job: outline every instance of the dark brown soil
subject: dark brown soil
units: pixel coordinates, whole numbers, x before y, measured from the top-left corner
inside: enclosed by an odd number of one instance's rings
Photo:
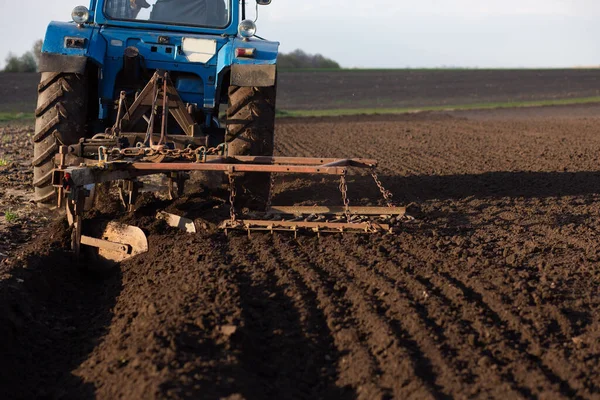
[[[12,112],[33,113],[36,107],[37,95],[37,86],[40,80],[40,75],[37,73],[12,73],[0,72],[0,112]]]
[[[600,69],[570,69],[565,70],[360,70],[295,72],[291,71],[281,71],[278,80],[278,109],[285,110],[359,108],[369,108],[388,107],[392,108],[473,104],[493,102],[515,102],[598,96],[600,92]]]
[[[207,219],[220,209],[203,208],[203,194],[171,204],[148,199],[134,216],[119,216],[122,220],[139,224],[149,234],[150,252],[123,263],[115,272],[102,276],[80,272],[62,249],[69,237],[61,225],[54,226],[5,261],[0,288],[0,392],[7,398],[303,398],[600,398],[600,301],[598,296],[600,248],[598,241],[600,205],[599,143],[597,109],[579,107],[571,118],[566,108],[514,114],[423,114],[397,117],[333,118],[279,121],[276,132],[277,153],[292,156],[359,156],[379,159],[381,180],[394,192],[397,203],[412,204],[416,221],[405,223],[397,234],[381,236],[291,236],[284,234],[224,235],[216,230],[191,236],[163,226],[151,217],[159,207]],[[339,196],[335,182],[325,179],[277,175],[274,204],[338,202]],[[356,172],[348,178],[351,204],[378,204],[380,196],[370,179]]]
[[[0,125],[0,263],[13,251],[29,241],[39,227],[45,226],[52,217],[46,210],[38,208],[31,200],[33,192],[32,180],[33,174],[30,161],[33,153],[33,146],[30,139],[33,134],[33,127],[14,125]]]
[[[290,110],[391,107],[389,108],[471,104],[494,102],[545,100],[600,96],[600,69],[568,69],[564,70],[379,70],[305,71],[279,71],[277,107],[280,111]],[[32,113],[36,106],[38,74],[0,73],[0,112],[19,112]]]

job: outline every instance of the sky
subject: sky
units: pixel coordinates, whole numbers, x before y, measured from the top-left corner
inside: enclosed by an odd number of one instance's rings
[[[281,42],[280,51],[287,53],[299,48],[310,54],[318,53],[335,60],[346,68],[418,68],[453,67],[498,68],[580,67],[600,65],[600,23],[600,2],[596,0],[326,0],[320,1],[272,0],[271,6],[260,6],[257,35]],[[44,36],[49,20],[70,20],[70,12],[75,5],[88,3],[75,0],[40,0],[28,1],[0,0],[0,66],[10,51],[20,54],[30,49],[35,40]]]

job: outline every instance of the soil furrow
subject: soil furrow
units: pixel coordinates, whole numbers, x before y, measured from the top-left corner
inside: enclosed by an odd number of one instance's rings
[[[521,385],[513,372],[507,370],[500,372],[496,368],[509,364],[509,360],[493,354],[482,347],[477,346],[481,335],[481,328],[462,315],[463,304],[456,304],[436,287],[431,285],[424,279],[412,272],[407,273],[404,266],[385,258],[380,260],[374,253],[371,257],[371,266],[368,270],[378,282],[376,286],[383,300],[390,309],[395,309],[395,314],[400,318],[418,327],[419,322],[415,320],[415,314],[422,320],[430,336],[438,338],[438,346],[450,360],[454,369],[461,372],[467,382],[472,385],[471,394],[480,396],[487,392],[487,396],[497,393],[510,393],[514,397],[532,397],[532,389]],[[360,266],[360,259],[354,256],[350,250],[347,255],[356,267]],[[328,246],[328,250],[334,247]]]
[[[399,321],[411,315],[404,315],[405,311],[396,313],[388,311],[389,307],[385,307],[375,296],[368,294],[368,289],[371,285],[367,281],[371,276],[366,277],[353,269],[350,265],[341,263],[339,257],[318,256],[320,243],[302,250],[309,258],[314,266],[328,275],[345,289],[344,295],[353,306],[357,315],[361,315],[365,322],[376,332],[370,339],[374,347],[373,351],[377,353],[383,351],[377,347],[384,345],[385,351],[381,356],[380,364],[389,365],[391,360],[395,360],[409,356],[413,364],[413,370],[434,392],[435,397],[446,397],[445,386],[456,386],[463,378],[456,375],[448,364],[442,350],[426,336],[418,333],[419,329],[425,329],[424,325],[412,321],[408,326]]]
[[[577,376],[579,372],[566,369],[567,363],[563,360],[554,360],[555,355],[551,356],[553,368],[540,357],[543,347],[538,340],[535,330],[524,321],[502,306],[504,300],[495,293],[493,285],[485,284],[491,289],[483,289],[483,286],[472,279],[462,280],[448,271],[439,271],[431,276],[443,280],[436,285],[439,289],[449,286],[457,288],[462,293],[460,306],[464,308],[470,308],[476,313],[487,328],[496,332],[495,337],[509,346],[503,346],[503,352],[511,354],[511,359],[521,359],[529,365],[529,372],[538,369],[550,383],[559,385],[561,394],[570,398],[577,397],[577,391],[569,383],[569,378],[564,376],[565,374]],[[418,260],[420,256],[403,246],[403,250],[407,250],[409,254]],[[443,261],[439,259],[439,266],[444,265]],[[426,262],[431,262],[432,258],[428,257]],[[412,269],[410,273],[419,273]]]
[[[278,146],[280,145],[286,148],[287,151],[281,155],[287,156],[300,157],[304,156],[313,157],[315,156],[320,157],[324,156],[322,155],[311,154],[312,147],[311,149],[310,143],[308,146],[302,143],[303,139],[306,135],[305,133],[298,129],[291,128],[289,132],[286,132],[285,136],[281,135],[276,136],[278,140]]]
[[[330,361],[339,359],[339,355],[332,343],[331,336],[326,334],[327,327],[319,310],[313,306],[314,300],[312,293],[298,285],[288,275],[281,261],[268,251],[268,244],[261,237],[251,241],[243,237],[231,236],[228,252],[234,265],[232,278],[239,286],[242,317],[239,335],[240,359],[250,372],[249,381],[253,382],[251,392],[249,387],[240,392],[263,398],[274,398],[289,397],[284,393],[290,388],[295,388],[293,398],[344,398],[352,393],[349,388],[335,387],[335,369],[331,368]]]
[[[297,279],[300,281],[316,295],[317,301],[327,320],[327,325],[333,333],[335,344],[339,352],[343,355],[338,364],[339,376],[338,385],[344,386],[349,385],[356,388],[358,397],[367,399],[372,398],[384,398],[388,391],[380,386],[378,377],[381,371],[375,356],[370,351],[370,345],[365,339],[364,328],[351,312],[352,306],[344,297],[340,298],[339,293],[342,289],[331,278],[314,267],[307,254],[303,253],[296,245],[292,245],[278,237],[274,237],[274,250],[288,263],[288,267],[297,274]],[[414,392],[418,390],[420,385],[416,382],[402,382],[410,391]]]
[[[498,305],[503,302],[498,296],[487,290],[482,290],[476,283],[473,287],[446,273],[441,273],[447,280],[460,288],[467,300],[476,304],[483,310],[483,313],[491,319],[495,326],[504,326],[503,330],[505,339],[510,343],[514,344],[514,348],[520,352],[529,361],[531,365],[539,368],[549,381],[560,386],[560,393],[569,398],[580,398],[577,394],[577,390],[570,385],[568,380],[560,376],[567,372],[562,368],[553,368],[544,361],[543,356],[540,357],[541,349],[539,342],[534,338],[537,336],[522,320]],[[564,360],[553,361],[552,364],[564,366]]]

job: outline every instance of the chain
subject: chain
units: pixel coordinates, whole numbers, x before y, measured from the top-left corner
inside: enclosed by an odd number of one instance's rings
[[[271,173],[270,176],[270,185],[266,203],[266,211],[269,211],[271,207],[274,190],[275,180],[275,173]]]
[[[377,174],[375,168],[371,168],[371,176],[372,176],[382,195],[388,207],[394,207],[392,200],[393,196],[393,195],[389,190],[385,189],[385,188],[379,179]]]
[[[236,193],[235,180],[234,176],[231,173],[227,176],[229,177],[230,193],[229,201],[230,203],[230,214],[231,224],[235,226],[236,220],[236,218],[234,205]]]
[[[107,148],[103,146],[101,146],[98,148],[98,152],[99,162],[100,164],[104,163],[108,161],[108,155]]]
[[[347,185],[346,178],[344,174],[343,174],[341,175],[340,176],[340,181],[339,188],[341,192],[344,209],[344,213],[347,221],[348,223],[352,222],[350,220],[351,216],[348,196],[347,195]]]
[[[102,150],[103,161],[108,163],[108,155],[115,157],[141,158],[161,155],[169,157],[173,159],[184,159],[196,162],[206,162],[206,155],[225,155],[225,145],[222,144],[218,146],[208,148],[201,146],[195,149],[188,147],[184,149],[169,149],[165,147],[154,148],[142,146],[121,149],[117,148],[108,149],[104,148]]]

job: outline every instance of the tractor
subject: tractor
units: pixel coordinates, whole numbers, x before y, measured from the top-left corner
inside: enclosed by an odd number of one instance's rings
[[[46,33],[39,65],[41,80],[38,89],[33,159],[35,199],[38,203],[64,207],[73,232],[72,247],[77,255],[82,245],[96,249],[109,260],[120,261],[148,249],[145,236],[138,227],[110,224],[100,237],[89,236],[82,230],[82,221],[101,185],[115,183],[124,207],[132,212],[144,176],[160,175],[168,178],[168,191],[171,198],[182,195],[185,182],[193,171],[218,172],[221,183],[228,184],[229,218],[220,224],[222,230],[292,231],[295,235],[300,228],[316,232],[388,232],[391,228],[388,222],[403,217],[405,209],[391,205],[391,193],[384,189],[375,172],[377,161],[366,159],[274,157],[274,131],[277,71],[276,66],[279,43],[265,40],[256,35],[256,20],[246,19],[246,0],[152,0],[151,4],[145,0],[91,0],[89,7],[78,6],[73,9],[71,22],[51,22]],[[275,206],[271,204],[275,174],[321,174],[338,176],[343,205],[338,207]],[[346,174],[349,167],[368,168],[387,203],[387,207],[350,207],[347,192]],[[175,225],[193,226],[193,221],[183,221],[179,216],[171,215],[166,218]],[[270,4],[271,0],[256,0],[256,15],[260,7]],[[253,214],[239,215],[240,203]]]
[[[113,147],[119,144],[132,147],[153,142],[154,130],[179,136],[174,146],[169,140],[159,144],[168,147],[199,146],[210,148],[226,142],[229,155],[272,156],[276,89],[276,62],[279,43],[257,38],[255,22],[245,18],[245,1],[223,0],[156,0],[152,6],[143,0],[91,0],[89,8],[78,6],[72,12],[73,23],[51,22],[46,33],[39,65],[41,80],[39,87],[34,144],[34,173],[35,201],[54,205],[56,197],[51,178],[60,145],[75,146],[74,155],[81,156],[99,147]],[[269,180],[267,175],[249,175],[244,186],[253,187],[252,192],[264,202]],[[220,105],[227,105],[227,131],[219,116]],[[164,114],[152,115],[160,101],[168,98],[170,103],[163,108]],[[271,0],[256,0],[257,5],[267,5]]]

